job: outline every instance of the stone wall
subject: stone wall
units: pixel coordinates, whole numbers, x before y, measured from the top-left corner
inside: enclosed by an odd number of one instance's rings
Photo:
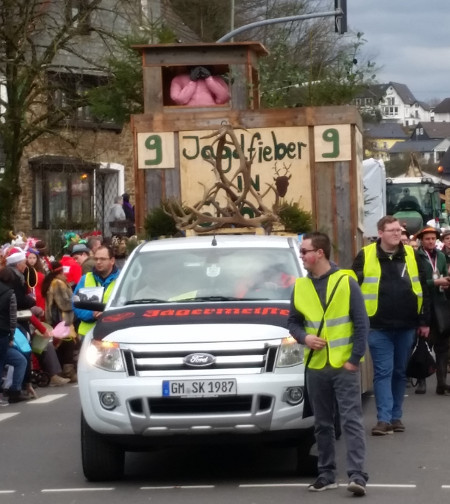
[[[22,192],[19,198],[14,221],[14,232],[22,231],[28,234],[33,232],[35,236],[44,238],[45,232],[32,230],[33,175],[29,165],[29,159],[40,156],[61,156],[80,159],[86,162],[101,163],[118,163],[125,166],[125,190],[130,196],[130,202],[134,204],[133,140],[129,124],[126,124],[121,132],[106,130],[99,130],[95,131],[88,129],[69,130],[61,131],[61,136],[43,136],[28,146],[22,158],[20,178]],[[69,144],[65,139],[71,140]]]

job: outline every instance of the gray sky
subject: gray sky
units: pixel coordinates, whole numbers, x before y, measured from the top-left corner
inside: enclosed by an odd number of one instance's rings
[[[441,100],[450,96],[450,0],[347,0],[348,20],[349,30],[363,32],[366,40],[362,52],[375,62],[381,69],[376,73],[378,82],[383,83],[393,81],[407,85],[418,100],[427,101],[437,98]]]

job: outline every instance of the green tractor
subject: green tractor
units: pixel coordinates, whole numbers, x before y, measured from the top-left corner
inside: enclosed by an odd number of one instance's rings
[[[444,227],[448,226],[448,219],[444,204],[442,203],[441,194],[445,188],[442,184],[434,182],[432,178],[424,176],[422,177],[408,177],[388,178],[386,181],[386,214],[395,216],[405,226],[409,234],[415,234],[426,225],[430,221],[434,221],[437,227]]]

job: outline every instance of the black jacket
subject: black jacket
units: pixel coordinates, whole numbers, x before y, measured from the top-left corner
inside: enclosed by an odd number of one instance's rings
[[[381,275],[378,296],[378,310],[370,319],[370,326],[374,329],[404,329],[430,325],[430,297],[424,267],[416,252],[416,257],[423,294],[423,306],[421,315],[417,315],[417,299],[412,289],[409,275],[404,273],[405,263],[405,247],[400,243],[397,252],[391,256],[382,250],[380,246],[380,240],[377,240],[377,255],[381,268]],[[363,279],[364,253],[362,249],[356,257],[352,267],[356,274],[361,286]]]
[[[17,322],[16,314],[17,310],[16,299],[13,290],[4,283],[0,282],[0,337],[8,337],[11,341],[13,338],[14,332]]]
[[[14,274],[14,281],[11,286],[16,296],[18,310],[25,310],[29,309],[34,306],[35,306],[36,302],[32,295],[27,294],[27,287],[23,276],[16,268],[12,267]]]

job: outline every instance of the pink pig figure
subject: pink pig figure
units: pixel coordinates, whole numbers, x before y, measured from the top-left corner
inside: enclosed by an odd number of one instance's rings
[[[191,68],[190,73],[183,73],[174,77],[172,80],[170,90],[170,97],[177,105],[196,106],[206,106],[226,104],[230,98],[228,86],[224,79],[219,76],[212,76],[210,71],[204,67],[199,66]]]

